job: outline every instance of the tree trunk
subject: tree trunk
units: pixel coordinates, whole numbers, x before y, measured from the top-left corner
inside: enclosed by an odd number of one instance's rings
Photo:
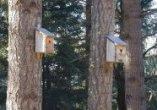
[[[86,0],[86,49],[87,55],[90,51],[90,45],[91,31],[91,12],[92,0]]]
[[[90,46],[91,31],[91,12],[92,0],[86,0],[86,53],[87,57],[85,62],[87,63],[85,63],[87,68],[86,69],[86,76],[87,74],[86,79],[86,93],[88,90],[88,82],[89,68],[89,60]],[[88,105],[87,102],[88,104],[88,100],[86,103],[87,107],[86,105],[86,110],[88,109]]]
[[[141,29],[142,25],[140,15],[141,11],[140,6],[140,0],[123,0],[123,17],[122,34],[123,34],[128,45],[127,48],[127,59],[125,63],[125,75],[126,89],[125,93],[126,105],[127,110],[146,110],[145,103],[144,84],[144,74],[143,59],[142,52],[143,54],[142,41],[142,34]]]
[[[117,98],[118,110],[126,110],[125,97],[125,80],[124,71],[123,64],[122,63],[118,63],[114,65],[114,71],[115,81],[117,89]]]
[[[41,82],[42,78],[41,61],[40,61],[36,59],[35,46],[35,30],[37,26],[41,24],[42,8],[42,4],[41,0],[10,0],[8,1],[9,11],[9,45],[8,49],[9,51],[8,55],[9,67],[8,88],[7,93],[7,110],[41,110],[42,100],[42,95]]]
[[[111,63],[107,63],[106,60],[106,39],[104,36],[114,31],[114,15],[115,17],[114,1],[112,0],[92,0],[92,20],[91,18],[92,24],[92,29],[90,41],[90,58],[89,77],[89,85],[88,95],[89,93],[88,102],[88,110],[112,110],[112,80],[113,64]]]

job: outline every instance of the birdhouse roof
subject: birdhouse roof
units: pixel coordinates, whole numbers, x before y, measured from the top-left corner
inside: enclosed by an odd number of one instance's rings
[[[111,35],[107,36],[108,39],[116,45],[126,45],[126,44],[123,40],[118,37],[112,36],[114,35]]]
[[[37,30],[39,31],[43,34],[49,36],[53,36],[53,34],[44,28],[38,28]]]

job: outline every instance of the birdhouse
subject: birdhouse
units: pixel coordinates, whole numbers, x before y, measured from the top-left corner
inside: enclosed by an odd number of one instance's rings
[[[106,58],[107,62],[124,62],[126,59],[126,43],[118,37],[116,37],[113,35],[108,35],[107,37],[107,41],[106,54]]]
[[[35,52],[40,53],[53,53],[54,51],[54,41],[53,34],[46,30],[47,29],[42,28],[38,28],[36,31],[35,40]]]

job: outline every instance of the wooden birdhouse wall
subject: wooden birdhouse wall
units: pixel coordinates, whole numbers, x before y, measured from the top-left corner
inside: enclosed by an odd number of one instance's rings
[[[43,34],[38,31],[36,31],[35,42],[35,52],[40,53],[44,53],[45,51],[45,46],[44,48],[45,42],[44,41],[45,37],[42,35]]]
[[[53,53],[54,51],[54,39],[50,32],[46,31],[48,30],[42,29],[40,29],[36,31],[35,40],[35,52],[40,53]]]
[[[115,62],[116,58],[115,60],[116,56],[115,58],[115,53],[116,49],[114,43],[107,39],[106,53],[106,61],[109,62]]]

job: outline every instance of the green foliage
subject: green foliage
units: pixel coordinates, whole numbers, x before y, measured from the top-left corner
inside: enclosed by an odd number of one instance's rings
[[[146,79],[145,83],[146,89],[147,98],[146,96],[147,102],[147,109],[150,110],[156,110],[157,108],[157,77],[153,76],[155,77],[149,76],[147,76]]]
[[[6,0],[2,1],[4,2],[0,1],[0,42],[3,38],[4,41],[4,37],[8,36],[7,35],[7,4],[6,6],[7,2]]]
[[[157,108],[156,103],[157,105],[157,79],[156,75],[157,69],[157,57],[155,56],[149,56],[144,59],[145,79],[145,85],[147,97],[147,104],[148,110],[156,110]],[[142,27],[143,29],[142,30],[144,38],[145,39],[151,36],[154,36],[157,32],[157,24],[156,20],[157,16],[157,13],[152,13],[154,14],[149,14],[145,16],[144,17],[142,23],[143,24]],[[145,1],[144,4],[145,4],[143,8],[144,12],[146,10],[149,10],[151,6],[151,1],[153,0],[143,0]],[[145,49],[144,49],[145,51],[147,50]]]
[[[141,0],[141,5],[142,9],[145,9],[150,7],[151,3],[153,0]]]
[[[155,56],[149,56],[151,57],[146,57],[144,61],[146,62],[144,62],[145,66],[145,85],[147,96],[147,104],[148,110],[156,110],[157,108],[156,103],[157,105],[157,78],[156,74],[157,70],[157,57]]]
[[[8,2],[4,1],[0,1],[0,109],[3,110],[5,109],[6,93],[6,83],[7,69],[8,65],[7,67],[7,53],[6,49],[7,45],[7,7],[6,3]]]
[[[83,110],[84,107],[85,109],[86,97],[87,97],[86,84],[87,67],[85,58],[86,54],[85,53],[85,42],[83,32],[83,24],[84,20],[82,17],[83,11],[83,7],[80,1],[76,0],[52,0],[54,1],[48,0],[44,0],[43,3],[43,26],[51,31],[59,34],[59,36],[55,36],[56,43],[55,48],[56,50],[54,55],[51,55],[44,58],[43,65],[44,69],[43,76],[43,97],[43,109],[46,110],[56,109],[57,110],[62,110],[63,108],[66,110]]]
[[[148,75],[155,75],[157,71],[157,57],[155,56],[148,56],[150,57],[146,57],[144,61],[145,70],[145,74]]]
[[[142,17],[142,29],[143,35],[145,38],[149,36],[155,35],[157,32],[157,23],[156,19],[157,17],[157,13],[152,13],[154,14],[146,14],[146,15]],[[141,4],[142,8],[143,11],[147,12],[147,10],[151,10],[150,7],[153,5],[151,4],[153,0],[142,0]],[[152,11],[148,11],[150,12]]]

